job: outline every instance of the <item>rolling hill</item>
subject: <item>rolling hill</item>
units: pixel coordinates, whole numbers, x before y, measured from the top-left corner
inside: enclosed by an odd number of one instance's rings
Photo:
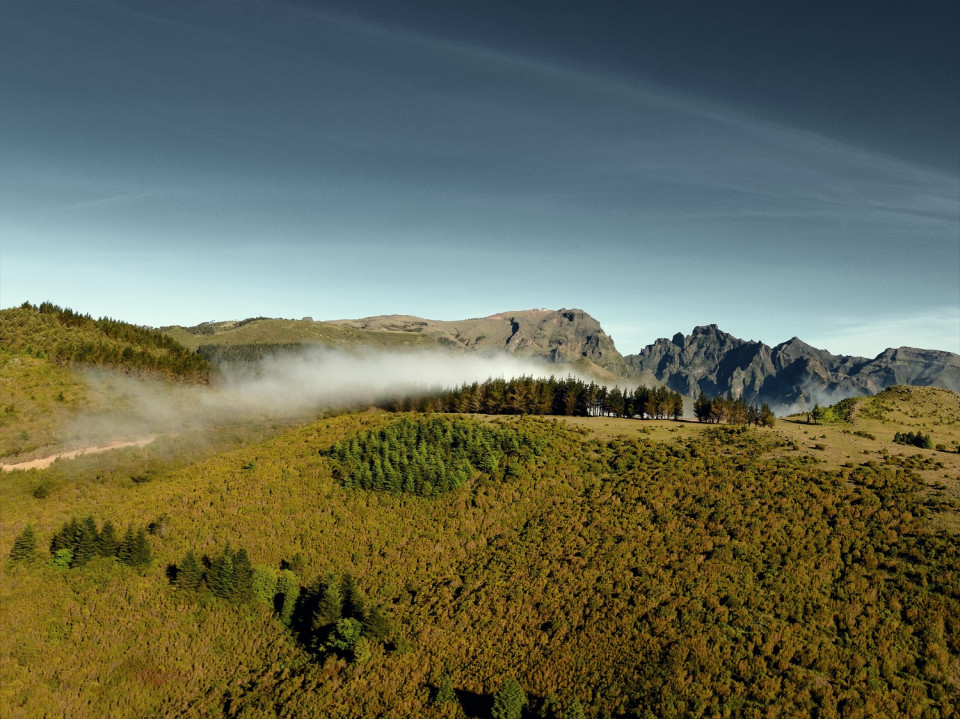
[[[801,414],[758,428],[624,417],[451,414],[368,410],[244,428],[231,421],[164,434],[148,444],[60,460],[45,468],[2,472],[0,517],[0,700],[3,716],[437,717],[492,717],[495,697],[526,695],[526,717],[768,716],[953,716],[960,698],[960,396],[950,390],[899,386],[825,408],[813,422]],[[77,364],[39,356],[23,324],[15,351],[4,347],[2,385],[17,401],[33,397],[31,421],[53,427],[88,399]],[[524,331],[507,330],[519,353],[562,341],[571,352],[609,351],[566,326],[582,321],[543,314],[517,322]],[[437,346],[439,328],[407,332],[408,317],[390,329],[333,326],[334,338],[413,337],[418,345]],[[292,329],[278,321],[258,320],[220,331],[243,345],[267,336],[278,345]],[[118,375],[206,393],[216,389],[179,379],[140,376],[122,363]],[[31,428],[20,408],[5,419],[4,438]],[[42,347],[57,347],[62,329],[43,320],[53,339]],[[904,434],[929,438],[929,447],[905,443]],[[473,330],[502,326],[496,316]]]

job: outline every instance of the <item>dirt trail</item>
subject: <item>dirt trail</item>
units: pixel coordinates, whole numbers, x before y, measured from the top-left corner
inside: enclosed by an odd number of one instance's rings
[[[156,435],[129,441],[119,441],[62,452],[50,456],[14,464],[0,464],[0,470],[9,471],[18,470],[41,469],[47,468],[58,459],[70,459],[85,454],[94,454],[114,449],[135,446],[142,447],[156,440]]]

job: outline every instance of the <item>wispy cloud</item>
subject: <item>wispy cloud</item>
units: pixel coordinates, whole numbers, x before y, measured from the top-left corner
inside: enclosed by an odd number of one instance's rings
[[[809,337],[801,338],[812,345],[826,349],[835,354],[861,355],[871,357],[879,354],[896,342],[896,346],[908,346],[924,349],[942,350],[960,354],[960,306],[933,308],[922,311],[883,315],[869,318],[839,315],[822,317],[819,324],[820,330]]]

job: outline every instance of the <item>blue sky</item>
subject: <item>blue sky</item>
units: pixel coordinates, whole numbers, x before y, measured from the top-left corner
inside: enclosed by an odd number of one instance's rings
[[[655,3],[121,2],[0,0],[0,306],[49,300],[82,311],[154,326],[259,316],[329,319],[399,313],[451,320],[535,307],[581,307],[597,318],[625,353],[699,324],[715,323],[733,335],[774,344],[795,336],[832,352],[873,356],[891,345],[960,351],[960,51],[955,48],[960,12],[952,3],[923,3],[884,13],[871,3]]]

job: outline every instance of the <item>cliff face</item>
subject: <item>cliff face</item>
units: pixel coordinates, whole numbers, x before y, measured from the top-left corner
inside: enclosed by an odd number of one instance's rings
[[[702,390],[709,396],[731,393],[752,402],[765,402],[781,408],[805,409],[817,402],[825,403],[856,395],[874,394],[889,386],[899,384],[933,386],[960,392],[960,356],[946,352],[909,348],[889,349],[872,359],[832,354],[813,347],[795,338],[771,348],[763,343],[741,340],[721,331],[714,325],[696,327],[688,337],[677,333],[671,340],[660,339],[637,354],[627,356],[624,361],[636,372],[650,371],[670,388],[688,395],[696,395]]]
[[[538,309],[500,313],[482,318],[448,321],[429,320],[417,317],[392,315],[363,318],[359,320],[339,320],[335,323],[367,330],[422,334],[441,344],[470,351],[484,351],[505,352],[519,356],[539,358],[558,363],[569,363],[586,360],[615,374],[629,374],[630,370],[609,336],[605,333],[596,319],[580,309],[565,309],[555,310]]]

